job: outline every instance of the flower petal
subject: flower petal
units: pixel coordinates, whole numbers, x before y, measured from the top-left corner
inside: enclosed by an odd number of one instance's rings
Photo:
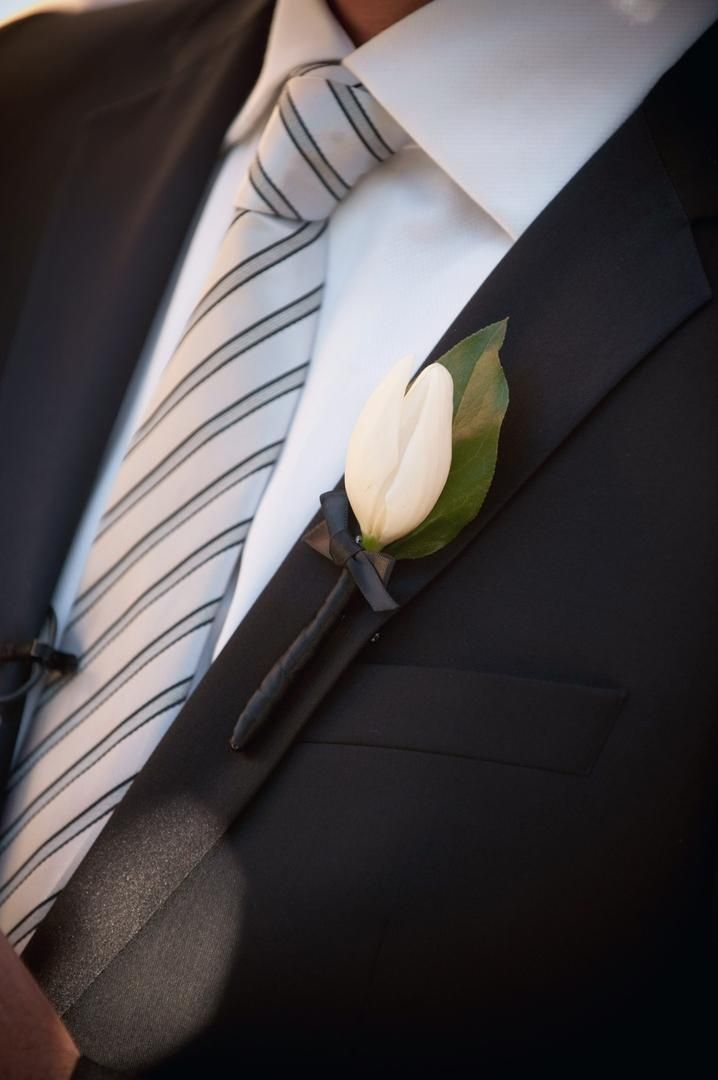
[[[452,452],[453,378],[443,365],[433,363],[423,370],[410,389],[404,401],[400,431],[400,464],[384,497],[385,509],[380,537],[382,547],[407,534],[423,521],[433,508],[443,489],[450,471]]]
[[[394,365],[369,397],[356,422],[348,446],[345,470],[345,485],[348,498],[364,534],[374,536],[383,516],[385,493],[392,481],[399,464],[399,446],[400,426],[405,389],[416,363],[413,355],[406,355]]]

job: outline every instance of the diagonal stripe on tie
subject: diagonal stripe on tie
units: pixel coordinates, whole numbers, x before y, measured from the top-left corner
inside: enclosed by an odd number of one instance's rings
[[[261,249],[257,254],[245,259],[225,273],[221,277],[208,291],[195,309],[187,329],[180,342],[194,329],[204,316],[233,292],[262,273],[272,269],[295,253],[315,242],[325,232],[326,222],[303,223],[294,233]]]
[[[39,924],[59,894],[59,890],[31,908],[13,927],[7,931],[7,938],[12,946],[18,946]]]
[[[306,363],[290,370],[287,374],[271,381],[250,394],[246,394],[217,412],[197,426],[176,445],[170,448],[162,459],[147,470],[117,501],[104,515],[102,532],[106,531],[125,512],[148,494],[177,468],[186,462],[204,445],[258,410],[288,394],[295,393],[304,385]]]
[[[318,311],[321,291],[319,287],[263,317],[240,333],[219,344],[189,373],[180,380],[158,403],[138,430],[137,437],[130,446],[131,453],[159,422],[202,383],[216,373],[227,364],[239,358],[247,352],[301,320],[313,315]]]
[[[210,625],[217,606],[222,597],[216,597],[183,616],[141,649],[118,669],[113,669],[112,673],[82,704],[56,723],[48,733],[38,740],[30,751],[19,760],[12,773],[8,787],[10,791],[18,784],[36,762],[46,755],[61,741],[66,738],[81,724],[85,723],[103,705],[157,657],[188,636]],[[37,713],[42,713],[45,708],[40,708]]]
[[[112,811],[134,778],[134,774],[115,785],[77,813],[74,817],[58,828],[38,847],[27,856],[22,863],[8,878],[0,890],[0,904],[8,900],[30,875],[55,853],[78,837],[83,832]]]
[[[225,493],[229,488],[239,484],[261,471],[266,471],[274,464],[282,442],[275,442],[254,452],[204,487],[198,493],[175,509],[125,551],[108,569],[83,592],[73,612],[72,621],[76,621],[80,614],[84,614],[91,603],[95,602],[132,567],[143,557],[150,553],[159,543]]]
[[[91,746],[78,758],[70,763],[60,775],[27,802],[24,809],[5,829],[0,838],[0,851],[4,850],[23,828],[72,783],[121,742],[171,709],[179,707],[184,701],[192,679],[188,678],[177,683],[153,697],[128,716],[124,718]]]

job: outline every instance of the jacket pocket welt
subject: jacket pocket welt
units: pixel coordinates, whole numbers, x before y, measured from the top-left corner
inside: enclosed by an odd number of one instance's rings
[[[451,755],[578,775],[590,774],[608,738],[627,694],[623,689],[529,678],[469,670],[355,663],[304,730],[300,741],[388,748]]]

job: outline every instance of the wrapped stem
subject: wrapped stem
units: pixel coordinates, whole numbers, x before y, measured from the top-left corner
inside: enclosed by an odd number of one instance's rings
[[[265,721],[273,708],[288,690],[296,676],[310,660],[325,637],[337,622],[356,588],[354,580],[345,567],[311,622],[304,628],[282,656],[278,659],[251,698],[236,723],[230,742],[233,751],[243,750]]]

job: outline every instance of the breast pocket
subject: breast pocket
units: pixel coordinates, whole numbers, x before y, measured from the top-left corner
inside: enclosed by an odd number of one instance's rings
[[[590,774],[610,734],[628,693],[623,689],[546,680],[467,670],[399,665],[354,664],[306,728],[301,739],[305,742],[357,745],[450,755],[586,776]]]

